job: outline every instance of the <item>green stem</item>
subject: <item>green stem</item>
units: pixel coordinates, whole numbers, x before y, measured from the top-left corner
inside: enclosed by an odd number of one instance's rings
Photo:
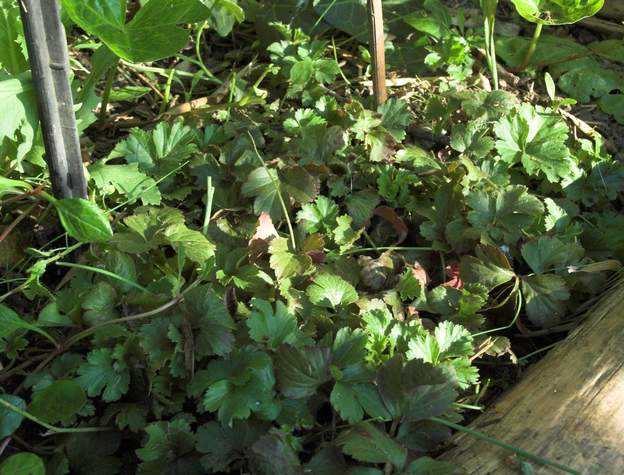
[[[119,275],[104,269],[99,268],[86,265],[72,263],[66,262],[57,262],[56,265],[63,267],[75,268],[101,274],[106,276],[117,280],[122,282],[143,292],[154,295],[151,291],[137,283],[131,280]]]
[[[116,60],[110,68],[107,73],[106,79],[106,83],[102,98],[100,109],[99,120],[102,124],[104,122],[107,116],[107,108],[110,100],[110,96],[113,84],[117,71],[117,67],[119,63],[119,60]]]
[[[173,175],[190,163],[190,160],[186,160],[186,161],[160,178],[143,190],[142,189],[142,194],[146,193],[152,189],[157,187],[158,185],[169,177]],[[129,198],[108,211],[111,213],[125,206],[133,200]]]
[[[367,230],[362,230],[362,233],[365,238],[372,247],[373,249],[377,251],[378,249],[378,247],[367,232],[365,231]]]
[[[434,249],[430,247],[412,247],[390,246],[384,246],[380,247],[371,248],[373,247],[365,248],[360,248],[347,251],[340,254],[342,255],[346,255],[359,253],[373,251],[383,251],[387,250],[398,251],[433,251]]]
[[[248,130],[248,134],[252,142],[255,153],[257,157],[260,161],[267,174],[271,179],[276,190],[278,198],[280,202],[287,224],[289,230],[293,251],[296,251],[296,241],[294,232],[286,204],[281,193],[280,189],[280,185],[279,181],[272,176],[269,170],[261,156],[258,150],[254,139],[252,134]]]
[[[431,417],[427,420],[441,424],[458,431],[466,433],[476,438],[491,444],[513,452],[519,456],[537,463],[559,469],[560,470],[573,475],[581,475],[581,473],[573,469],[566,466],[539,456],[516,447],[512,446],[478,431],[473,430],[438,417]]]
[[[516,293],[516,311],[514,317],[511,322],[507,325],[500,327],[495,328],[472,334],[472,337],[475,338],[488,334],[498,332],[512,327],[516,322],[519,317],[522,306],[522,297],[520,292],[518,292],[516,286],[514,291],[512,290],[511,294]],[[518,285],[519,287],[519,278],[516,277]]]
[[[476,405],[471,405],[469,404],[459,403],[456,402],[452,404],[453,406],[458,408],[463,409],[478,411],[484,411],[484,407]]]
[[[523,364],[530,358],[536,355],[549,350],[553,348],[561,342],[555,342],[532,352],[520,358],[518,358],[518,364]]]
[[[195,39],[195,51],[197,58],[197,63],[202,70],[206,75],[208,79],[219,84],[223,84],[223,82],[214,76],[214,74],[208,69],[203,60],[201,52],[201,44],[202,36],[204,31],[208,25],[208,21],[204,21],[204,22],[198,29]]]
[[[208,235],[208,231],[212,213],[213,200],[215,189],[212,183],[212,177],[208,175],[207,179],[206,202],[205,212],[203,225],[202,230],[203,234],[207,237]]]
[[[98,324],[83,331],[69,338],[62,346],[65,350],[74,344],[105,326],[116,324],[126,323],[151,317],[160,313],[180,303],[184,299],[183,294],[191,288],[187,288],[186,291],[158,308],[138,314],[111,320]]]
[[[164,77],[169,77],[170,69],[156,67],[152,66],[148,66],[138,63],[130,63],[122,60],[121,63],[124,66],[128,68],[136,71],[143,72],[154,73]],[[174,70],[174,76],[191,79],[195,78],[195,74],[184,71],[178,70]],[[195,64],[199,66],[199,62],[194,60],[191,58],[187,58],[181,55],[178,55],[183,59],[190,59]],[[221,85],[223,83],[216,78],[210,78],[210,82],[217,82]]]
[[[170,101],[172,83],[174,75],[175,69],[172,67],[169,72],[166,83],[162,101],[159,113],[161,115],[163,115],[167,109]]]
[[[3,399],[0,399],[0,404],[13,411],[25,418],[30,420],[55,433],[74,433],[99,432],[113,430],[112,428],[104,427],[92,427],[70,428],[64,428],[51,425],[45,422],[33,415],[25,411]]]
[[[536,50],[543,26],[543,23],[537,23],[535,28],[534,33],[522,63],[516,70],[516,72],[520,72],[524,71],[531,61]]]
[[[61,252],[51,257],[44,260],[46,265],[54,262],[60,259],[69,254],[80,247],[84,245],[84,243],[77,243],[65,249]],[[23,290],[31,284],[30,279],[28,279],[18,286],[6,293],[7,294],[0,295],[0,302],[4,301],[8,297]],[[56,202],[56,199],[50,195],[44,192],[41,192],[41,196],[46,195],[47,197],[46,199],[52,203]]]
[[[332,46],[334,59],[339,68],[340,74],[345,83],[350,87],[351,83],[347,77],[345,75],[339,63],[338,59],[337,50],[335,42],[334,36],[332,36]]]
[[[40,195],[39,196],[49,202],[50,204],[55,205],[58,200],[52,195],[42,190],[38,193]]]
[[[492,77],[494,90],[499,90],[499,82],[497,64],[496,53],[495,36],[494,32],[495,24],[495,16],[488,19],[489,21],[488,29],[489,43],[488,47],[489,65]]]

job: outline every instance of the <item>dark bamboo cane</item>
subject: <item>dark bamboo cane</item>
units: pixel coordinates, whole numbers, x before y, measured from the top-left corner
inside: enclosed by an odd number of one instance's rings
[[[20,0],[21,17],[23,22],[33,80],[35,86],[40,120],[45,148],[45,157],[49,168],[53,191],[58,198],[86,198],[87,192],[69,78],[69,62],[65,32],[60,18],[59,7],[55,0]]]

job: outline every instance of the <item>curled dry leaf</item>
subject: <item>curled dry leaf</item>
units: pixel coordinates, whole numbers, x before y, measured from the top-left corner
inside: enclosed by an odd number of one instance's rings
[[[448,287],[459,289],[463,287],[463,282],[460,277],[459,264],[457,261],[452,261],[445,267],[446,275],[450,279],[441,285]]]
[[[259,217],[257,226],[254,234],[249,242],[249,260],[253,263],[257,261],[261,256],[268,252],[269,244],[274,238],[278,237],[278,233],[272,222],[270,215],[266,212],[262,212]]]
[[[407,226],[403,220],[401,219],[393,208],[386,206],[380,206],[374,209],[373,214],[380,217],[388,222],[393,228],[397,234],[397,241],[394,243],[397,245],[402,243],[406,238],[408,234],[408,230]]]
[[[361,281],[363,285],[374,291],[378,291],[384,289],[388,289],[394,286],[398,280],[400,272],[402,268],[402,263],[399,257],[389,252],[382,253],[382,255],[375,259],[368,256],[360,256],[357,263],[361,266],[360,275]]]
[[[307,236],[303,243],[303,249],[307,256],[311,258],[314,263],[318,264],[322,264],[325,260],[326,256],[324,250],[325,244],[325,240],[323,236],[319,233],[314,233],[308,236]]]
[[[411,268],[412,273],[416,279],[420,282],[421,286],[424,290],[426,288],[430,282],[429,276],[427,272],[418,261],[415,261],[413,266]]]

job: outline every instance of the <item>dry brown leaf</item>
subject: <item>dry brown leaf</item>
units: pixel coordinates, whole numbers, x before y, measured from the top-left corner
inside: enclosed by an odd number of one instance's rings
[[[251,263],[255,262],[263,255],[268,252],[269,244],[274,238],[278,237],[278,233],[272,222],[270,215],[266,212],[262,212],[259,217],[257,226],[254,234],[249,242],[249,259]]]

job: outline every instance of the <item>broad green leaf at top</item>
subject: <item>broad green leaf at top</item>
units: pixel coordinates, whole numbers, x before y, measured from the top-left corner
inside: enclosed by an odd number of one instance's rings
[[[512,0],[518,13],[525,19],[533,23],[538,23],[548,25],[562,25],[575,23],[585,18],[595,15],[604,6],[604,0]]]
[[[96,36],[121,58],[131,62],[144,62],[153,61],[174,55],[185,46],[189,35],[188,30],[178,27],[180,24],[201,22],[210,17],[210,9],[199,0],[151,0],[144,5],[130,21],[126,24],[126,0],[62,0],[63,7],[72,20],[87,32]]]

